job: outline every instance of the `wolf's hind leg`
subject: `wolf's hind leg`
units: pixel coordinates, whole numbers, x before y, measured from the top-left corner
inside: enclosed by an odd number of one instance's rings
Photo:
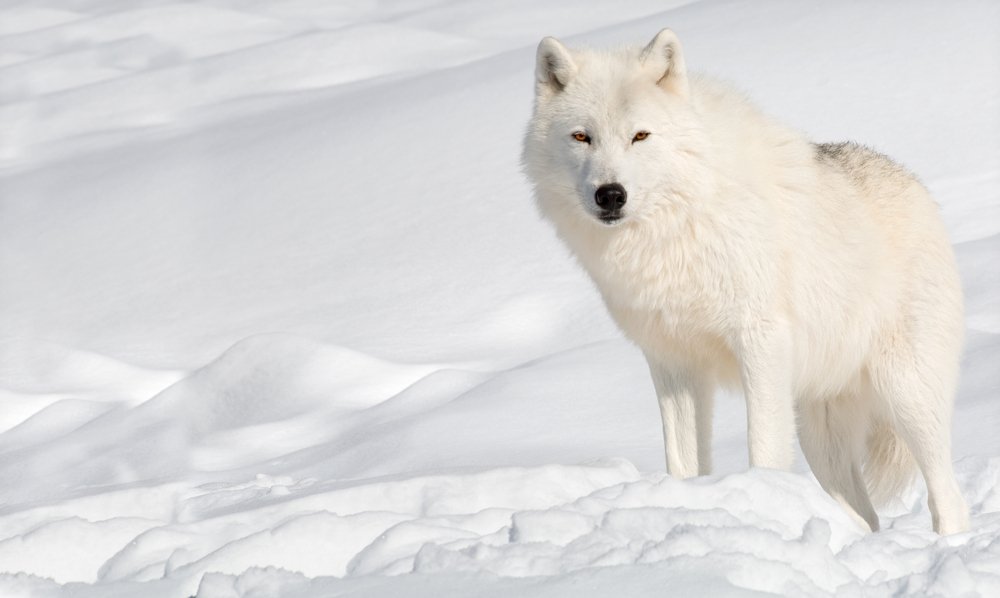
[[[879,393],[889,406],[893,425],[910,450],[925,480],[928,492],[928,505],[931,512],[934,530],[944,535],[967,531],[969,523],[968,508],[961,494],[953,471],[951,445],[952,399],[942,387],[942,377],[934,375],[933,369],[900,363],[894,368],[889,367],[872,373]]]

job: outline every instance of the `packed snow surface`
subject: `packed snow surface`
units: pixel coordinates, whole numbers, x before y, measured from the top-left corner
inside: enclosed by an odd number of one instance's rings
[[[1000,596],[1000,35],[1000,4],[991,1],[839,3],[640,0],[628,3],[407,1],[390,3],[290,0],[271,2],[55,1],[6,3],[0,9],[0,596],[197,598],[357,596],[899,596]],[[956,469],[973,517],[970,532],[942,538],[933,533],[921,483],[881,511],[883,532],[863,535],[799,462],[792,473],[746,469],[745,416],[739,397],[721,397],[716,412],[716,475],[683,482],[664,475],[659,414],[642,357],[614,328],[591,285],[538,216],[518,165],[521,132],[530,112],[535,43],[545,35],[596,46],[645,42],[666,25],[679,32],[689,67],[729,79],[766,109],[820,141],[852,139],[871,144],[916,171],[939,201],[959,259],[967,300],[967,344],[954,424]]]

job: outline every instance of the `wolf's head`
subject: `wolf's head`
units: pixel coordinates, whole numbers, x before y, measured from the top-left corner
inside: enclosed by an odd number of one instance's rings
[[[690,88],[679,41],[673,32],[665,28],[645,48],[605,52],[571,50],[550,36],[540,42],[537,53],[535,111],[527,132],[523,154],[524,170],[535,186],[542,211],[549,216],[572,213],[612,226],[646,214],[669,196],[679,174],[684,172],[685,153],[691,153],[690,140],[698,128],[694,110],[690,106]]]

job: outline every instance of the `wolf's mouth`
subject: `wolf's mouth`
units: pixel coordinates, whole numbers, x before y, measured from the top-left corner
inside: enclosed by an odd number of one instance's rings
[[[620,210],[606,210],[598,214],[598,219],[603,223],[608,225],[612,225],[616,223],[624,217],[624,216]]]

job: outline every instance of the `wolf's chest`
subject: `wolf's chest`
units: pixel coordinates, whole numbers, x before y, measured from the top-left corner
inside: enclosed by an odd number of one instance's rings
[[[683,326],[688,319],[703,322],[717,319],[733,309],[741,274],[736,269],[737,264],[710,247],[691,243],[683,243],[680,239],[674,242],[612,245],[588,268],[610,309],[618,309],[647,314],[669,326]]]
[[[685,363],[692,367],[714,370],[720,382],[732,383],[739,378],[733,348],[741,320],[745,317],[745,306],[741,306],[735,287],[738,274],[724,268],[724,263],[712,265],[699,261],[686,261],[675,256],[666,255],[661,257],[647,256],[647,260],[621,263],[592,275],[611,315],[625,335],[649,355],[662,362]]]

